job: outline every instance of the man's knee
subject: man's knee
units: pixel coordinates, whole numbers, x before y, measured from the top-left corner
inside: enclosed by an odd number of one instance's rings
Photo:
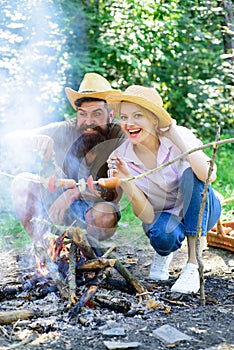
[[[98,203],[86,213],[87,231],[92,235],[99,240],[104,240],[111,237],[115,232],[117,226],[118,220],[118,215],[114,206],[109,205],[111,204],[103,203]]]

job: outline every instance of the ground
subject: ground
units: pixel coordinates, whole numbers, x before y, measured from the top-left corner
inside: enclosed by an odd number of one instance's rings
[[[234,286],[233,282],[234,262],[234,257],[233,253],[220,249],[209,247],[204,251],[206,305],[202,306],[200,302],[200,294],[192,295],[174,295],[170,292],[170,288],[178,276],[186,261],[186,243],[180,250],[175,253],[170,269],[170,279],[166,282],[156,283],[147,279],[152,258],[154,254],[146,239],[139,244],[128,241],[118,245],[114,254],[120,259],[128,262],[127,267],[151,293],[150,298],[154,298],[157,303],[154,308],[146,308],[145,301],[138,297],[117,290],[113,291],[102,289],[97,292],[102,295],[120,298],[131,303],[131,309],[126,313],[113,311],[105,307],[83,307],[76,317],[71,317],[66,307],[67,303],[61,299],[58,293],[49,293],[43,298],[31,298],[23,293],[10,298],[0,299],[1,311],[28,309],[36,311],[38,315],[31,319],[19,320],[9,324],[0,323],[0,350],[27,348],[36,350],[43,349],[67,349],[98,350],[111,349],[114,342],[120,344],[115,349],[137,348],[145,350],[152,349],[165,349],[173,348],[182,350],[186,349],[201,350],[209,349],[224,350],[234,349],[234,336],[233,329],[234,323],[233,310]],[[20,281],[20,264],[15,267],[15,278],[10,277],[8,270],[12,269],[16,260],[13,252],[1,254],[1,286],[12,284],[12,279]],[[190,336],[190,340],[183,340],[176,343],[167,343],[154,336],[155,331],[162,325],[170,325],[184,334]],[[111,245],[115,241],[111,241],[106,244]]]

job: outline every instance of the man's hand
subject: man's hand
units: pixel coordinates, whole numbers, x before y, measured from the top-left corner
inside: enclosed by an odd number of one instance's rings
[[[55,154],[54,149],[54,142],[52,138],[46,135],[33,135],[32,138],[32,148],[37,150],[45,160],[48,160],[54,157]]]
[[[78,188],[73,188],[75,189],[69,189],[60,195],[55,201],[52,205],[49,210],[49,216],[52,222],[56,224],[62,224],[65,212],[72,204],[75,200],[79,199],[80,193],[80,192]]]

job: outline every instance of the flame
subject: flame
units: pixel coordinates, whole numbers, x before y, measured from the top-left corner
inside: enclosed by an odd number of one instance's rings
[[[50,239],[49,246],[50,244],[50,246],[47,251],[47,252],[51,257],[51,258],[54,262],[57,256],[55,249],[55,241],[54,239]]]
[[[63,258],[69,259],[69,250],[67,246],[66,245],[62,245],[62,246],[59,253],[60,257]]]
[[[43,276],[44,276],[48,275],[49,271],[48,270],[45,266],[46,265],[43,265],[40,261],[40,260],[36,254],[35,257],[37,265],[38,272]]]

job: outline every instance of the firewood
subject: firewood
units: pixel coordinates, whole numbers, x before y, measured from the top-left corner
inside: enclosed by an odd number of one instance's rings
[[[35,316],[36,316],[36,312],[32,310],[28,309],[20,309],[22,310],[6,311],[1,311],[0,314],[0,325],[13,323],[14,322],[20,319],[24,320],[29,319]]]
[[[87,271],[99,269],[103,269],[107,267],[112,267],[115,265],[116,261],[116,259],[110,259],[100,258],[98,259],[89,261],[81,265],[77,266],[77,270],[82,271]]]
[[[81,309],[93,296],[97,291],[98,289],[98,285],[90,285],[87,290],[84,292],[79,301],[76,305],[71,308],[70,315],[71,318],[76,317],[79,313]]]
[[[130,310],[131,304],[129,301],[123,298],[115,297],[109,295],[97,294],[92,298],[93,303],[101,307],[104,307],[115,311],[124,313]]]
[[[122,279],[110,278],[108,275],[105,280],[102,282],[101,287],[110,290],[118,290],[125,293],[132,295],[136,294],[135,293],[135,290],[132,285],[128,283],[125,279]]]
[[[77,261],[76,247],[75,243],[72,242],[70,247],[69,256],[69,265],[68,276],[69,294],[69,300],[68,307],[69,307],[77,302],[76,289],[76,259]]]
[[[138,294],[141,294],[147,292],[147,291],[140,283],[135,276],[132,275],[127,268],[124,267],[122,263],[118,260],[116,258],[113,254],[110,254],[110,259],[116,259],[116,261],[114,265],[114,267],[126,280],[126,281],[132,285]],[[101,253],[102,251],[101,255],[105,254],[105,249],[102,247],[100,247],[100,244],[95,238],[88,236],[89,241],[91,246],[100,251]],[[150,298],[149,297],[146,293],[143,298],[146,299]]]
[[[73,242],[79,247],[87,259],[89,260],[97,258],[97,257],[90,245],[87,239],[82,231],[79,227],[77,227],[69,230],[71,234]]]
[[[141,294],[147,292],[143,285],[140,284],[140,283],[135,276],[132,275],[123,265],[119,260],[116,260],[116,262],[114,266],[119,273],[133,286],[137,293]],[[150,297],[146,294],[144,294],[143,298],[146,299],[147,299]]]
[[[3,287],[0,287],[0,301],[5,299],[8,298],[6,299],[11,299],[15,297],[17,293],[21,290],[21,285],[19,286],[7,286],[7,285]]]

